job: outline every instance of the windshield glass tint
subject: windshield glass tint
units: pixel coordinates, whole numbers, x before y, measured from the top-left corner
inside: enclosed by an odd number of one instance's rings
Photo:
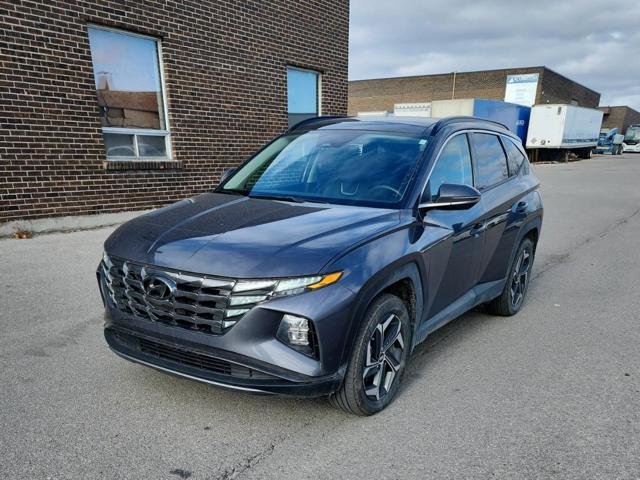
[[[418,159],[428,143],[425,139],[378,132],[352,131],[312,131],[279,138],[259,153],[224,184],[222,190],[237,192],[254,196],[290,197],[306,200],[373,206],[390,206],[401,201],[416,170]]]

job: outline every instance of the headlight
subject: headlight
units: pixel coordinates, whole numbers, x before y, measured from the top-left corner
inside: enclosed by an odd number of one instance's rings
[[[342,277],[342,272],[335,272],[330,274],[269,280],[241,280],[237,282],[233,289],[230,301],[231,305],[236,305],[256,303],[264,300],[269,296],[281,296],[298,294],[306,291],[318,289],[332,284],[338,281]],[[246,294],[236,295],[242,292],[246,292]]]

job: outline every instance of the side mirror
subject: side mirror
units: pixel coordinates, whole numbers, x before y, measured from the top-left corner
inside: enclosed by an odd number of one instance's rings
[[[423,198],[418,206],[419,210],[440,209],[458,210],[467,209],[478,203],[481,198],[481,193],[473,187],[467,185],[455,184],[442,184],[439,189],[438,196],[434,199],[429,198]],[[425,192],[425,196],[428,197],[429,193]]]
[[[237,168],[228,168],[222,173],[219,184],[221,185],[222,184],[234,174],[237,170]]]

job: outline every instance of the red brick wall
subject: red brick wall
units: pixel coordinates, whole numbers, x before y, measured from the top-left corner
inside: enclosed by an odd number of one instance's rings
[[[97,1],[93,0],[11,0],[0,5],[0,222],[20,219],[141,209],[162,205],[213,188],[223,170],[240,162],[269,139],[287,128],[286,65],[311,68],[322,73],[322,114],[345,114],[347,109],[348,32],[349,0],[260,1],[256,0],[190,0],[186,1],[134,0]],[[167,163],[106,163],[87,32],[89,22],[159,37],[161,44],[174,161]]]
[[[619,128],[620,133],[624,134],[628,126],[632,124],[640,124],[640,112],[626,106],[612,106],[610,107],[603,107],[599,108],[604,111],[603,125],[602,123],[603,128]]]
[[[546,69],[543,70],[536,103],[554,103],[569,104],[575,101],[578,105],[586,107],[594,108],[598,107],[600,100],[600,94],[557,73],[552,70]]]

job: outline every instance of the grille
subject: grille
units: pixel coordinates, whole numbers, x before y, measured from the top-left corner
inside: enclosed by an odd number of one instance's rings
[[[140,352],[159,358],[184,365],[201,369],[218,374],[226,375],[238,378],[255,379],[269,379],[274,378],[267,374],[233,363],[217,358],[165,345],[145,339],[139,338],[139,348]]]
[[[221,334],[238,320],[241,315],[234,315],[234,311],[228,311],[228,302],[235,280],[196,275],[160,269],[116,258],[110,257],[102,262],[101,267],[107,293],[115,307],[121,311],[149,321],[157,322],[210,334]],[[155,281],[162,289],[151,292],[150,281]]]

